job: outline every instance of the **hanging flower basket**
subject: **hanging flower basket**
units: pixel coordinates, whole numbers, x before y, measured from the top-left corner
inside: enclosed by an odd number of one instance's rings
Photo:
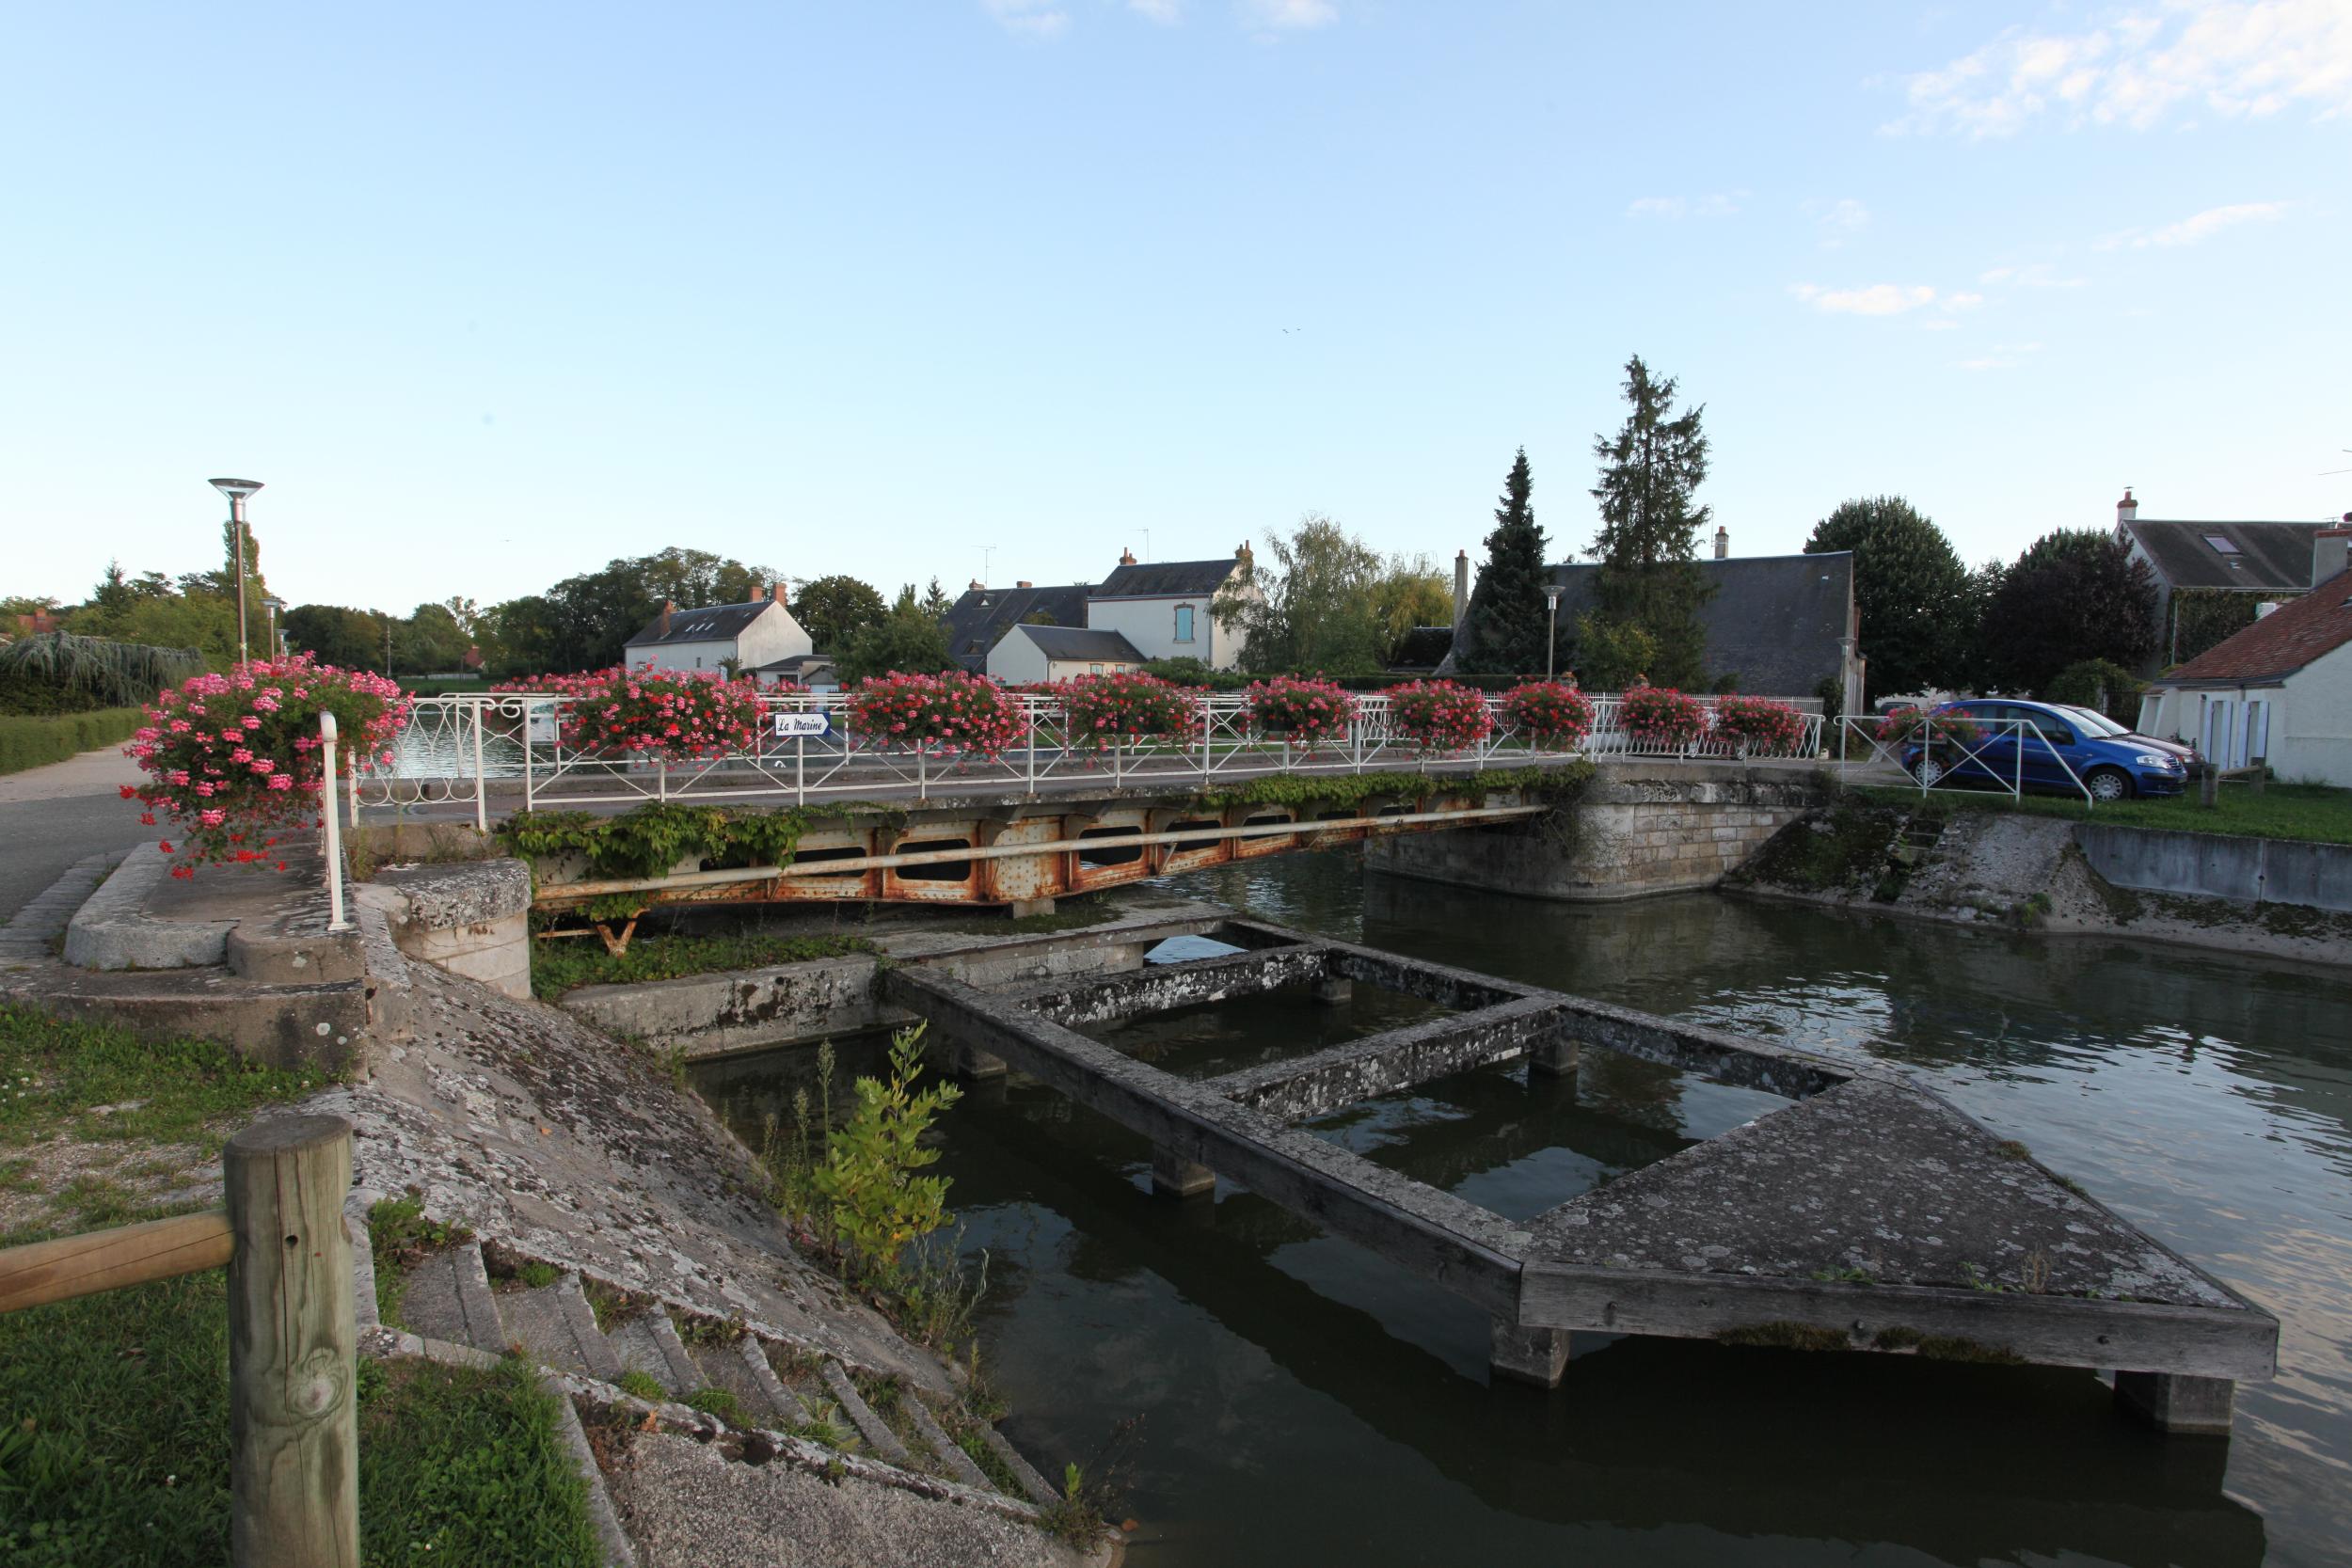
[[[1963,714],[1934,713],[1914,706],[1896,709],[1881,720],[1874,733],[1880,744],[1899,747],[1919,744],[1925,754],[1947,761],[1958,758],[1963,749],[1976,745],[1984,734],[1980,726]]]
[[[1187,736],[1198,727],[1198,691],[1137,672],[1079,677],[1046,689],[1060,704],[1067,718],[1070,744],[1074,748],[1103,750],[1136,741]]]
[[[1620,700],[1618,722],[1636,745],[1682,752],[1696,745],[1707,734],[1709,719],[1705,705],[1696,698],[1672,689],[1638,686],[1628,689]]]
[[[121,796],[141,801],[143,825],[167,825],[172,833],[160,847],[175,860],[172,875],[185,879],[205,863],[265,864],[283,871],[278,844],[283,833],[316,824],[324,805],[320,715],[331,711],[339,722],[341,765],[391,764],[393,740],[409,716],[410,701],[389,678],[317,664],[308,654],[278,660],[258,660],[230,674],[203,674],[159,694],[125,752],[149,776],[148,784],[121,786]]]
[[[1257,735],[1309,748],[1344,739],[1358,709],[1353,696],[1329,680],[1279,676],[1250,685],[1244,692],[1250,726]]]
[[[958,671],[935,674],[891,673],[866,678],[850,693],[849,705],[856,735],[868,746],[905,747],[924,755],[993,757],[1023,739],[1027,732],[1023,707],[1011,694],[993,681]]]
[[[1579,747],[1593,726],[1594,705],[1569,681],[1525,682],[1512,689],[1502,700],[1503,718],[1531,749],[1546,751],[1570,751]]]
[[[1730,695],[1720,698],[1713,716],[1712,732],[1714,738],[1730,748],[1739,757],[1794,756],[1803,740],[1806,726],[1804,714],[1790,705],[1765,698]]]
[[[587,755],[685,761],[756,752],[761,716],[760,689],[750,679],[730,679],[718,671],[668,671],[643,665],[633,670],[619,668],[580,675],[545,678],[538,690],[574,699],[562,711],[562,740],[566,748]]]
[[[1410,740],[1423,752],[1453,752],[1472,749],[1492,736],[1494,723],[1481,693],[1452,681],[1429,680],[1411,683],[1388,689],[1391,733]]]

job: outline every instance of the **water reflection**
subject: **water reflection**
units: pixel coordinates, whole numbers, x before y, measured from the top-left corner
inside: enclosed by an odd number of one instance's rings
[[[2332,975],[2101,942],[1951,931],[1699,896],[1597,910],[1514,901],[1361,874],[1348,857],[1293,857],[1183,879],[1183,887],[1271,919],[1668,1013],[1924,1068],[1968,1108],[2282,1317],[2281,1380],[2244,1390],[2233,1442],[2162,1441],[2110,1412],[2101,1385],[2082,1373],[1726,1351],[1708,1344],[1595,1338],[1556,1396],[1486,1386],[1486,1322],[1456,1300],[1238,1190],[1185,1206],[1151,1197],[1140,1140],[1021,1081],[960,1105],[943,1163],[970,1245],[993,1255],[986,1347],[1017,1410],[1010,1431],[1035,1455],[1085,1458],[1119,1418],[1146,1416],[1135,1482],[1138,1563],[1575,1561],[1689,1563],[2078,1561],[2220,1564],[2338,1561],[2352,1517],[2344,1455],[2352,1451],[2352,1030]],[[1502,1212],[1524,1216],[1759,1113],[1773,1101],[1598,1054],[1574,1083],[1489,1069],[1333,1115],[1315,1132]],[[1368,1025],[1381,1002],[1359,994],[1360,1020],[1280,993],[1128,1026],[1121,1043],[1184,1072],[1222,1071]],[[779,1105],[790,1069],[772,1061],[715,1064],[700,1080],[714,1099]]]

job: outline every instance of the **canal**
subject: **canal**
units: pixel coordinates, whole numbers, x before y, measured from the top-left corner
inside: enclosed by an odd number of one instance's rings
[[[1601,1564],[1974,1563],[2293,1564],[2352,1561],[2352,1007],[2340,976],[2198,952],[1949,928],[1698,895],[1604,908],[1531,902],[1371,875],[1347,852],[1279,858],[1175,879],[1175,887],[1274,921],[1694,1021],[1925,1069],[1962,1105],[2281,1318],[2280,1379],[2242,1390],[2232,1441],[2162,1440],[2116,1414],[2090,1374],[1585,1337],[1557,1394],[1487,1384],[1486,1320],[1473,1309],[1231,1186],[1186,1205],[1151,1196],[1143,1143],[1032,1084],[980,1089],[951,1112],[943,1162],[968,1258],[989,1253],[982,1352],[1014,1410],[1007,1432],[1048,1466],[1095,1457],[1117,1428],[1136,1564],[1422,1564],[1518,1560]],[[1325,1137],[1504,1213],[1527,1215],[1779,1103],[1595,1053],[1572,1082],[1499,1066],[1376,1101],[1312,1124]],[[1176,1071],[1204,1075],[1409,1020],[1413,1004],[1364,990],[1343,1010],[1283,993],[1105,1027],[1098,1033]],[[696,1085],[747,1131],[787,1101],[810,1053],[710,1063]]]

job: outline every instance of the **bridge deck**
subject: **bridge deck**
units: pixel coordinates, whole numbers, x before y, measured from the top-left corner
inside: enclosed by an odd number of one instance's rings
[[[1152,1140],[1171,1191],[1201,1191],[1212,1171],[1470,1300],[1495,1316],[1498,1370],[1558,1382],[1571,1329],[2119,1370],[2118,1392],[2170,1431],[2227,1431],[2232,1385],[2274,1374],[2277,1322],[1933,1095],[1888,1071],[1851,1069],[1802,1051],[1257,923],[1233,920],[1210,933],[1247,951],[1104,979],[988,993],[915,963],[882,976],[890,1000],[930,1017],[960,1047],[996,1057]],[[1566,1070],[1586,1043],[1795,1097],[1797,1103],[1646,1166],[1523,1224],[1402,1176],[1293,1125],[1348,1104],[1497,1061],[1531,1055],[1536,1066]],[[1156,1069],[1067,1026],[1296,983],[1375,983],[1456,1008],[1447,1016],[1200,1083]]]

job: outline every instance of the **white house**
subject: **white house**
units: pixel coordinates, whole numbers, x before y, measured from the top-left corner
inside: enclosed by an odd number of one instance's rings
[[[2194,743],[2204,756],[2225,769],[2264,762],[2282,780],[2352,786],[2352,573],[2346,570],[2352,526],[2316,530],[2312,537],[2313,564],[2307,592],[2288,602],[2260,611],[2253,624],[2157,679],[2144,691],[2138,729],[2142,734]]]
[[[1246,543],[1231,557],[1205,561],[1137,563],[1131,553],[1123,553],[1119,566],[1086,596],[1086,626],[1120,635],[1148,659],[1193,657],[1213,669],[1229,670],[1237,666],[1245,639],[1240,630],[1218,625],[1211,610],[1216,594],[1247,566],[1252,557]]]
[[[1023,624],[1012,626],[988,654],[987,673],[997,681],[1017,684],[1060,681],[1085,675],[1126,673],[1141,669],[1146,656],[1118,632],[1078,627]]]
[[[722,670],[732,667],[748,673],[814,651],[810,637],[786,607],[787,585],[779,581],[769,597],[737,604],[681,610],[666,600],[660,612],[625,644],[624,662],[631,668],[649,664],[664,670]]]

